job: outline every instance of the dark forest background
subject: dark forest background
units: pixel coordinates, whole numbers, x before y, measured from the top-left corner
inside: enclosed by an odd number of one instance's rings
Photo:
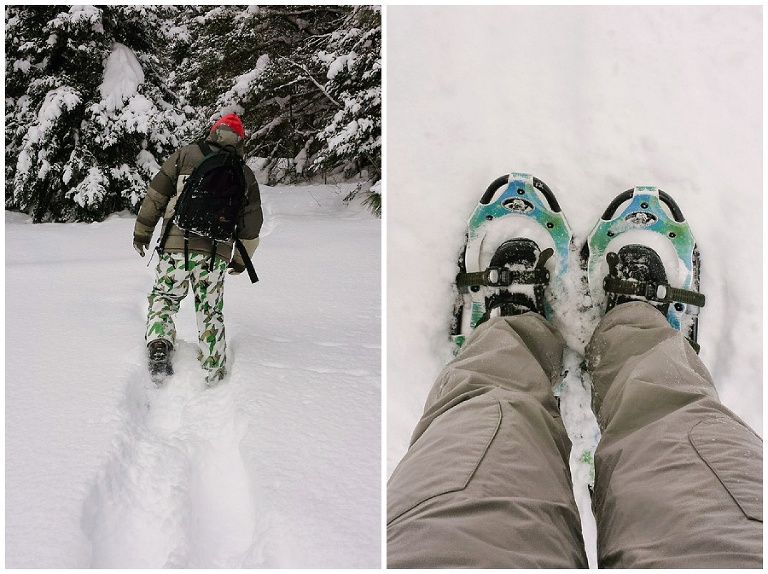
[[[262,184],[358,180],[360,191],[374,190],[367,199],[372,210],[380,214],[381,140],[381,16],[378,6],[7,6],[5,10],[6,52],[6,209],[28,212],[35,221],[98,221],[119,210],[136,210],[156,169],[175,148],[204,136],[214,120],[227,111],[238,113],[246,126],[246,155],[257,168]],[[116,101],[105,75],[105,64],[118,47],[121,54],[132,54],[133,74],[139,65],[143,80],[133,94]]]

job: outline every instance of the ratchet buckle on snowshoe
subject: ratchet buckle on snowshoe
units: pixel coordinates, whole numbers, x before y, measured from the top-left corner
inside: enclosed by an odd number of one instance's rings
[[[468,288],[480,286],[497,287],[507,287],[513,284],[532,285],[545,285],[549,282],[550,276],[549,271],[543,266],[554,252],[552,248],[546,248],[540,255],[536,268],[529,270],[512,270],[506,267],[488,267],[485,271],[472,273],[460,272],[456,278],[456,284],[462,292],[466,292]]]
[[[683,289],[675,288],[667,284],[659,284],[651,282],[640,282],[623,280],[608,274],[603,281],[604,291],[622,295],[628,295],[642,297],[650,301],[655,301],[663,303],[671,303],[678,302],[687,304],[694,307],[688,313],[697,313],[699,307],[705,306],[705,296],[700,293]]]

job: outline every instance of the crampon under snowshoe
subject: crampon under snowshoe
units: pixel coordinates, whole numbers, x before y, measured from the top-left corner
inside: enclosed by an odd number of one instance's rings
[[[468,335],[481,323],[494,316],[511,315],[534,311],[551,320],[552,308],[546,288],[550,282],[561,277],[566,271],[572,232],[553,193],[542,181],[528,174],[514,173],[497,178],[487,189],[469,219],[464,249],[458,260],[459,270],[455,286],[456,301],[451,335],[454,342],[460,347]]]
[[[153,382],[158,385],[162,384],[166,377],[173,375],[173,371],[171,361],[171,355],[172,347],[166,340],[159,339],[148,343],[148,349],[149,371]]]
[[[694,237],[678,205],[669,195],[655,187],[635,187],[617,196],[607,208],[589,236],[582,252],[582,261],[586,267],[590,293],[593,303],[607,312],[617,305],[632,300],[647,301],[665,315],[671,326],[681,331],[698,351],[697,337],[699,308],[705,305],[705,296],[699,293],[700,271],[700,258]]]

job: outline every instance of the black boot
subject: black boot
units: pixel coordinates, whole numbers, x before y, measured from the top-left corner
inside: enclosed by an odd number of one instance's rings
[[[159,386],[167,376],[171,376],[173,373],[171,362],[171,355],[172,347],[166,340],[158,339],[148,343],[148,355],[150,375],[153,381]]]
[[[554,252],[550,247],[542,252],[534,241],[524,238],[516,238],[505,242],[496,251],[490,263],[491,268],[497,267],[510,275],[510,284],[506,287],[486,298],[486,312],[480,322],[484,322],[492,316],[507,316],[533,312],[544,316],[544,290],[549,280],[549,274],[544,265]]]
[[[622,282],[634,282],[638,285],[667,285],[667,275],[660,257],[653,249],[643,245],[634,244],[622,247],[617,253],[611,252],[606,253],[606,259],[609,269],[609,274],[604,281],[607,298],[606,312],[619,304],[636,300],[646,301],[655,307],[666,317],[670,301],[658,301],[646,295],[656,295],[656,290],[651,294],[617,290],[611,289],[612,285]]]

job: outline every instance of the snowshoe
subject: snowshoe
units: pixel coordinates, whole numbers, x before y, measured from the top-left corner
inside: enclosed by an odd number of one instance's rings
[[[616,197],[607,208],[589,236],[582,252],[582,261],[586,267],[590,294],[593,302],[606,312],[619,304],[633,300],[647,301],[665,315],[671,326],[683,332],[698,350],[697,337],[699,308],[705,305],[705,296],[698,293],[700,278],[700,258],[694,237],[678,205],[669,195],[655,187],[643,186],[628,190]]]
[[[172,348],[168,342],[162,339],[158,339],[149,343],[148,347],[149,369],[152,380],[158,386],[163,383],[166,377],[173,375],[171,360],[170,361]]]
[[[553,193],[542,181],[528,174],[514,173],[497,178],[486,190],[469,219],[464,248],[458,262],[459,272],[456,278],[455,291],[456,299],[451,338],[460,347],[466,338],[478,325],[494,316],[518,314],[533,311],[551,320],[553,312],[546,288],[551,279],[559,279],[566,271],[572,232]]]

